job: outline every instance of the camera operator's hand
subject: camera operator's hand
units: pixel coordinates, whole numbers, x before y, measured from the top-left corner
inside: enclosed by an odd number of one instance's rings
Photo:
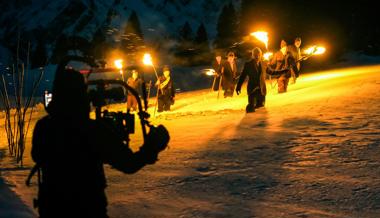
[[[140,149],[140,151],[144,153],[144,155],[146,155],[148,165],[149,164],[154,164],[157,160],[158,153],[164,150],[167,146],[170,138],[169,134],[167,130],[164,126],[160,125],[158,127],[154,127],[154,126],[151,127],[144,144]]]

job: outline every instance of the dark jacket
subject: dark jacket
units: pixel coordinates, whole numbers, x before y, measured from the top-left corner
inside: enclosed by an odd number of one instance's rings
[[[232,69],[231,66],[229,62],[227,61],[226,60],[223,64],[223,85],[224,89],[235,85],[235,79],[237,78],[238,74],[236,62],[234,62],[233,67]]]
[[[222,74],[223,64],[223,60],[221,60],[220,64],[216,61],[218,60],[214,60],[213,65],[212,63],[212,67],[217,75],[220,76]]]
[[[266,89],[265,76],[266,78],[264,67],[263,65],[260,61],[258,66],[255,60],[253,59],[250,61],[245,63],[242,73],[239,78],[237,85],[236,90],[240,90],[242,85],[247,77],[248,77],[247,93],[250,94],[256,89],[260,89],[262,95],[266,95]]]
[[[169,97],[170,96],[171,98],[175,97],[175,92],[174,85],[172,79],[172,77],[170,77],[170,79],[168,83],[164,87],[160,88],[159,94],[159,98],[161,96],[165,96]],[[163,84],[166,80],[167,79],[163,76],[162,76],[158,79],[160,80],[160,84]]]

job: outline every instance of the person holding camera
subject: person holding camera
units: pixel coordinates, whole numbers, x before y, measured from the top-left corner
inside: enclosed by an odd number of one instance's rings
[[[30,177],[34,174],[34,170],[38,172],[38,181],[39,185],[38,198],[35,202],[41,218],[49,217],[80,217],[103,218],[107,217],[107,200],[105,192],[106,180],[103,165],[108,164],[119,171],[129,174],[135,173],[148,164],[154,164],[157,160],[159,152],[165,149],[169,140],[169,134],[163,126],[156,128],[151,128],[144,143],[137,152],[133,152],[126,144],[125,140],[116,133],[113,128],[100,120],[93,120],[89,118],[90,104],[84,77],[78,72],[71,69],[65,69],[57,72],[53,85],[52,100],[47,109],[48,115],[39,120],[34,129],[31,154],[33,159],[36,164],[31,173]],[[70,88],[66,88],[69,83]]]

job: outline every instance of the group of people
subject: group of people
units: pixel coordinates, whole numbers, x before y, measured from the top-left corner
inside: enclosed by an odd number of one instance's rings
[[[243,69],[239,75],[236,63],[236,56],[234,52],[230,51],[227,55],[227,60],[223,61],[220,53],[217,54],[212,66],[215,73],[215,78],[220,78],[219,83],[214,83],[213,90],[224,89],[224,98],[233,96],[234,90],[238,95],[240,94],[242,85],[248,76],[247,92],[248,96],[248,104],[246,108],[246,113],[253,112],[258,108],[265,106],[266,86],[265,82],[268,74],[272,78],[277,78],[278,89],[278,93],[286,93],[290,78],[292,78],[294,84],[299,75],[301,65],[300,62],[303,58],[300,50],[301,42],[301,38],[297,37],[292,45],[287,45],[286,40],[281,40],[280,46],[280,50],[276,52],[270,60],[264,60],[262,50],[257,47],[252,50],[251,57],[244,65]]]
[[[167,65],[163,69],[163,75],[159,77],[156,83],[157,89],[157,112],[170,111],[170,107],[174,104],[175,100],[175,91],[173,81],[170,75],[170,69]],[[127,83],[129,86],[136,90],[141,90],[142,84],[142,80],[139,76],[138,72],[136,70],[132,70],[131,77],[128,78]],[[127,109],[137,111],[137,99],[130,93],[128,93],[127,100]],[[150,89],[150,83],[148,88]]]

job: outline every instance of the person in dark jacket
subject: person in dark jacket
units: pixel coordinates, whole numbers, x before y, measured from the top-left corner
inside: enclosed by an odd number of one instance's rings
[[[90,107],[86,84],[83,77],[79,72],[67,69],[62,72],[58,70],[53,85],[53,98],[47,109],[48,115],[39,120],[34,129],[31,154],[36,166],[39,170],[39,185],[37,205],[40,218],[86,217],[97,218],[107,218],[107,200],[105,192],[106,180],[103,164],[109,164],[114,168],[125,173],[130,174],[137,172],[146,165],[155,163],[159,151],[154,150],[152,145],[158,144],[150,131],[149,137],[135,154],[125,143],[119,134],[115,133],[114,128],[99,120],[93,120],[89,118]],[[165,128],[161,126],[163,132],[162,137],[166,144],[169,140],[169,136]],[[69,83],[71,88],[66,88]]]
[[[227,62],[226,60],[223,64],[222,76],[223,75],[222,81],[223,85],[224,93],[224,97],[232,97],[235,89],[235,82],[238,75],[237,72],[237,67],[235,59],[236,57],[234,53],[233,52],[229,52],[227,56]]]
[[[248,96],[248,104],[246,108],[246,113],[254,112],[256,108],[263,107],[265,103],[266,88],[265,77],[266,77],[264,67],[262,61],[262,52],[260,48],[254,48],[252,54],[252,59],[245,63],[242,73],[239,78],[236,88],[236,93],[239,95],[241,91],[241,87],[247,76],[248,78],[247,92]]]
[[[127,83],[128,85],[134,89],[139,93],[140,93],[142,82],[142,81],[139,77],[138,73],[136,70],[132,70],[132,74],[131,77],[128,78]],[[127,100],[127,109],[136,111],[138,105],[136,97],[134,96],[129,92],[128,91]]]
[[[164,75],[160,77],[156,84],[158,87],[158,108],[157,112],[170,111],[170,107],[174,104],[175,100],[175,91],[172,79],[170,75],[170,70],[168,67],[164,67],[163,72]]]
[[[222,57],[220,53],[217,53],[214,61],[212,65],[212,67],[215,72],[213,86],[212,90],[217,91],[219,88],[219,84],[218,79],[219,81],[221,74],[222,76],[222,72],[223,66]]]
[[[296,39],[295,37],[294,43],[293,45],[289,45],[288,48],[288,52],[290,52],[290,53],[295,60],[296,62],[297,72],[291,70],[291,76],[293,80],[293,83],[295,83],[297,78],[299,77],[300,70],[301,66],[301,62],[300,61],[302,57],[301,51],[300,49],[301,43],[301,39],[302,38],[298,37]]]

